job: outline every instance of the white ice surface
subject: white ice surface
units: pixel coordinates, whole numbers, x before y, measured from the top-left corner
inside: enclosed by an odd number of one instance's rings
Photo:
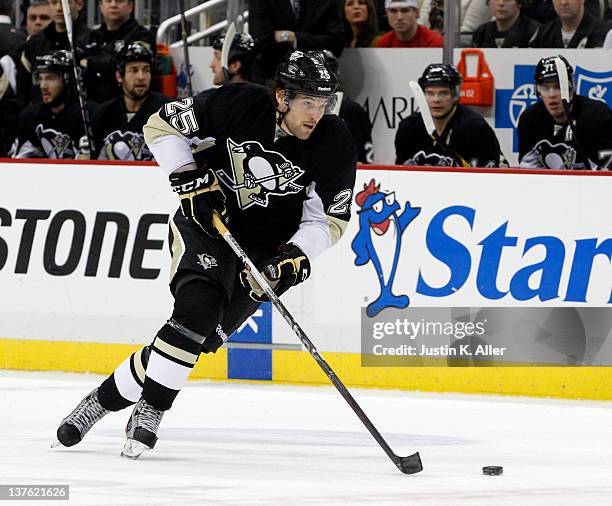
[[[162,421],[157,447],[135,462],[119,457],[128,410],[106,416],[77,447],[49,449],[58,423],[102,378],[96,376],[13,372],[0,372],[0,484],[70,484],[70,501],[42,501],[34,504],[93,505],[252,505],[416,504],[421,505],[612,505],[612,403],[541,400],[496,397],[423,394],[355,389],[354,395],[396,452],[403,456],[419,449],[425,470],[409,477],[398,472],[333,387],[295,387],[238,383],[190,382]],[[505,473],[500,478],[481,475],[483,465],[502,465]]]

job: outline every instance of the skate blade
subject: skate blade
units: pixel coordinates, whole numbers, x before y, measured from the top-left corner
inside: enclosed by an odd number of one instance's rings
[[[130,439],[127,440],[122,451],[121,456],[131,459],[135,460],[147,450],[151,450],[148,446],[138,441]]]

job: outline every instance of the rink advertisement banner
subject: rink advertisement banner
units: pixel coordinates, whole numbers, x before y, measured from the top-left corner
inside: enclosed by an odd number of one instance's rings
[[[131,343],[140,342],[159,329],[159,321],[167,315],[172,300],[166,288],[169,275],[167,238],[169,217],[177,207],[176,197],[168,188],[167,179],[155,165],[140,165],[59,163],[1,163],[0,168],[0,281],[2,288],[2,316],[0,325],[2,337]]]
[[[392,309],[372,318],[362,311],[362,363],[363,367],[442,366],[549,365],[583,365],[612,366],[612,358],[603,344],[612,337],[612,311],[608,308],[534,308],[498,307],[494,308],[420,308]]]
[[[346,260],[341,263],[354,288],[343,295],[344,304],[350,307],[368,299],[367,316],[375,316],[387,307],[428,306],[462,307],[532,305],[573,306],[583,304],[609,307],[612,302],[612,228],[606,216],[612,211],[612,173],[590,173],[584,176],[568,175],[479,172],[444,172],[425,169],[403,171],[363,170],[358,173],[354,206],[355,218],[351,223],[349,236],[336,251],[332,250],[330,256],[343,254]]]
[[[612,210],[612,178],[603,173],[504,173],[470,170],[377,167],[359,169],[353,199],[353,218],[339,244],[312,261],[313,274],[307,282],[283,295],[283,300],[320,351],[326,354],[349,384],[403,388],[473,391],[474,380],[463,384],[450,376],[444,388],[439,375],[426,382],[422,372],[418,383],[404,376],[406,368],[378,368],[376,375],[361,367],[361,312],[364,307],[368,318],[385,318],[392,309],[440,307],[446,308],[533,307],[559,308],[610,307],[612,300],[612,230],[608,219]],[[149,343],[170,313],[173,302],[167,286],[169,277],[168,220],[178,205],[165,177],[155,165],[76,163],[0,163],[0,279],[2,298],[0,309],[0,367],[14,367],[109,372],[137,346]],[[251,316],[232,339],[235,347],[206,357],[196,368],[193,377],[234,378],[316,383],[327,381],[287,325],[268,305]],[[612,339],[605,340],[598,352],[603,362],[612,356]],[[511,392],[525,392],[515,383],[503,381]],[[477,382],[481,391],[487,391],[486,382]]]

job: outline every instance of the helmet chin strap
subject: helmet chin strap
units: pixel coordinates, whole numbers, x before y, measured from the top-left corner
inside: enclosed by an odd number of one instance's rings
[[[284,91],[283,102],[287,110],[283,111],[282,111],[277,108],[277,126],[283,130],[284,131],[284,129],[282,129],[282,123],[287,113],[289,112],[290,108],[290,100],[288,96],[287,98],[287,93],[288,92]]]

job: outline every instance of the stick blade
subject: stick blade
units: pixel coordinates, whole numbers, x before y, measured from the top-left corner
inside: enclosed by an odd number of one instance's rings
[[[410,81],[409,86],[419,110],[420,110],[423,121],[428,134],[433,137],[435,135],[436,129],[424,93],[422,89],[418,83],[414,81]]]
[[[222,67],[227,70],[229,63],[229,54],[236,32],[235,24],[232,22],[229,26],[226,32],[224,42],[222,47],[221,56]]]
[[[418,452],[413,454],[405,457],[399,457],[395,464],[401,472],[405,474],[415,474],[421,472],[423,468],[420,456]]]
[[[559,80],[560,89],[562,100],[569,103],[570,98],[569,93],[569,80],[566,65],[560,57],[555,57],[554,60]]]

